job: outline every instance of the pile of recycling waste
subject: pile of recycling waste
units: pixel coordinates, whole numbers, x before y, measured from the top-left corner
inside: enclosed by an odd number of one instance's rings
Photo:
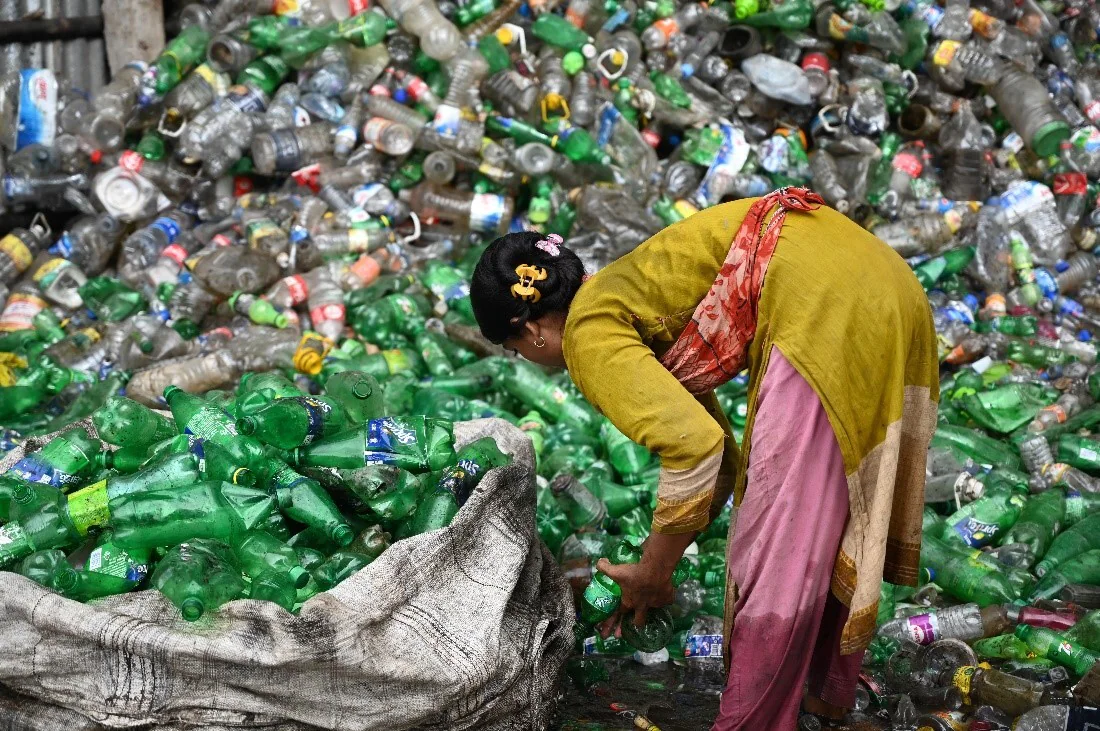
[[[155,588],[195,622],[236,598],[268,600],[291,612],[375,560],[392,542],[447,526],[486,472],[509,461],[489,438],[454,451],[452,423],[482,417],[504,418],[529,435],[538,458],[538,532],[572,584],[578,613],[571,680],[585,690],[606,679],[606,658],[682,663],[698,682],[720,684],[728,509],[695,540],[675,573],[676,602],[606,640],[594,628],[619,606],[619,586],[593,569],[598,558],[635,563],[651,524],[659,462],[588,406],[564,373],[549,373],[482,340],[471,312],[468,279],[485,244],[510,229],[560,233],[594,273],[664,227],[720,202],[806,184],[905,257],[928,292],[944,362],[939,423],[929,454],[920,587],[882,586],[878,635],[867,653],[853,722],[876,728],[1053,731],[1100,721],[1100,529],[1100,371],[1093,333],[1100,328],[1097,249],[1100,184],[1100,9],[1085,1],[753,0],[678,3],[673,0],[386,0],[363,2],[224,0],[185,6],[179,35],[149,64],[131,63],[91,93],[37,68],[0,77],[1,214],[11,227],[0,249],[0,450],[12,450],[32,436],[55,435],[0,476],[0,566],[78,601]],[[744,428],[748,382],[741,376],[717,390],[736,431]]]

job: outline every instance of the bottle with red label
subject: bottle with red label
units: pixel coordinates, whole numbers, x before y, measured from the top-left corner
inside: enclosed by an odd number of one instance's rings
[[[119,276],[125,282],[132,285],[141,283],[147,270],[151,267],[166,248],[178,241],[184,233],[194,225],[192,216],[180,209],[172,209],[133,233],[123,242],[119,262]]]
[[[322,276],[318,277],[308,295],[308,307],[312,329],[326,338],[335,342],[342,338],[345,326],[345,315],[344,294],[341,288],[332,278],[326,269],[322,269]]]

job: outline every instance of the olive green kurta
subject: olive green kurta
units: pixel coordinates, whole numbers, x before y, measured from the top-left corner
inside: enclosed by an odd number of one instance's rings
[[[738,456],[726,429],[707,412],[716,410],[713,397],[697,400],[657,361],[682,331],[713,282],[753,198],[712,207],[665,229],[591,278],[576,295],[567,319],[562,347],[571,376],[583,394],[625,434],[660,456],[663,466],[653,530],[666,533],[698,531],[708,523],[711,504],[725,498],[714,486],[721,460],[726,478],[736,462],[737,501],[743,493],[757,393],[772,346],[776,346],[814,389],[827,412],[842,453],[849,484],[850,516],[834,569],[833,593],[851,609],[843,641],[844,653],[863,648],[872,638],[881,578],[908,585],[916,582],[919,557],[925,454],[935,423],[938,376],[936,340],[926,296],[906,263],[881,241],[832,209],[788,213],[759,298],[756,336],[749,349],[750,390],[743,456]]]

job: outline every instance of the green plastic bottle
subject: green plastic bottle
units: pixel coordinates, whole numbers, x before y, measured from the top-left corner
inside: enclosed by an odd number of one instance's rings
[[[1060,348],[1050,347],[1035,343],[1029,343],[1021,341],[1011,341],[1006,345],[1004,357],[1008,360],[1040,368],[1055,365],[1062,365],[1076,361],[1076,358]]]
[[[1035,574],[1041,578],[1067,561],[1087,551],[1100,549],[1100,514],[1093,514],[1082,519],[1053,539],[1048,550],[1042,555],[1041,559],[1034,567]]]
[[[1072,466],[1094,475],[1100,474],[1100,441],[1093,438],[1084,437],[1072,434],[1066,434],[1058,439],[1055,449],[1055,456],[1058,461]]]
[[[429,333],[425,332],[417,336],[415,343],[421,358],[430,374],[434,376],[444,377],[453,375],[454,367],[444,350],[436,339],[428,337]]]
[[[1007,434],[1031,422],[1043,407],[1055,402],[1059,395],[1056,389],[1032,383],[1025,384],[1011,384],[964,397],[959,400],[963,409],[978,425],[990,431]]]
[[[972,548],[978,548],[995,543],[1004,532],[1013,526],[1023,511],[1026,502],[1024,497],[1006,490],[999,490],[964,506],[946,519],[941,538],[946,542],[960,542]]]
[[[921,549],[921,566],[928,580],[933,581],[953,596],[963,601],[974,602],[981,607],[1015,601],[1019,595],[1013,588],[1004,574],[957,551],[941,540],[925,535]]]
[[[280,329],[285,328],[289,325],[289,318],[283,313],[279,311],[268,301],[250,294],[239,292],[235,292],[228,301],[228,306],[233,310],[249,318],[251,322],[260,325],[269,325]]]
[[[588,488],[606,507],[607,515],[612,518],[620,518],[636,508],[649,505],[651,501],[651,496],[648,490],[641,486],[622,486],[608,479],[596,477],[590,477],[587,473],[581,476],[581,480]]]
[[[208,32],[198,25],[192,25],[183,29],[177,37],[171,40],[157,58],[150,65],[147,74],[152,74],[153,81],[152,90],[158,96],[162,96],[175,87],[190,70],[204,59],[210,37]]]
[[[1070,669],[1077,676],[1083,675],[1100,660],[1100,654],[1068,640],[1064,634],[1047,628],[1021,624],[1015,629],[1015,636],[1023,641],[1038,655]]]
[[[1018,452],[1004,441],[990,437],[971,428],[947,424],[938,424],[932,440],[931,446],[948,446],[956,448],[980,464],[1002,467],[1010,469],[1020,469],[1021,463]]]
[[[575,398],[551,380],[533,364],[517,360],[512,366],[511,371],[502,378],[501,384],[505,391],[523,403],[527,407],[536,409],[553,421],[567,423],[589,433],[596,433],[598,429],[598,418],[591,406]]]
[[[237,468],[248,468],[260,475],[266,474],[264,450],[259,441],[251,437],[240,435],[236,428],[235,419],[223,409],[212,405],[200,397],[188,393],[174,386],[168,386],[163,393],[177,426],[182,434],[195,436],[224,448],[239,458]]]
[[[412,515],[416,509],[421,489],[421,479],[406,470],[390,465],[372,465],[350,470],[337,470],[338,476],[344,487],[352,493],[372,515],[376,516],[388,526],[392,526]]]
[[[316,440],[337,434],[348,426],[348,418],[342,407],[334,400],[318,396],[299,396],[278,399],[252,414],[238,418],[236,422],[237,430],[242,434],[256,437],[263,443],[286,450],[310,444]]]
[[[52,486],[61,490],[67,490],[84,482],[103,466],[104,462],[99,441],[91,437],[82,429],[73,429],[47,442],[39,451],[27,454],[9,469],[6,475],[28,482]]]
[[[305,586],[309,578],[307,571],[301,567],[294,549],[282,541],[261,530],[248,531],[239,541],[233,543],[233,551],[238,563],[246,574],[254,580],[272,570],[285,575],[290,581],[295,590]]]
[[[0,527],[0,567],[6,566],[35,552],[49,549],[75,547],[85,538],[70,519],[67,497],[52,487],[24,484],[13,492],[11,509],[14,519]]]
[[[913,270],[918,280],[926,290],[931,288],[943,278],[960,272],[967,267],[976,254],[976,248],[968,246],[952,249],[919,264]]]
[[[999,316],[987,321],[978,320],[974,324],[974,329],[979,332],[998,332],[1008,335],[1023,337],[1033,337],[1037,332],[1037,318],[1030,316]]]
[[[237,391],[236,406],[236,413],[240,416],[246,416],[251,415],[273,401],[280,398],[290,398],[305,395],[299,388],[282,373],[278,371],[271,371],[263,373],[246,373],[242,375]]]
[[[305,466],[351,468],[374,464],[391,464],[417,473],[441,469],[454,459],[452,423],[419,416],[375,418],[358,427],[294,450],[291,460],[296,464]]]
[[[303,476],[281,460],[271,458],[274,467],[271,479],[271,488],[275,494],[280,509],[289,517],[299,522],[323,531],[328,538],[338,546],[346,546],[354,537],[354,531],[328,494],[317,481]]]
[[[108,399],[104,406],[93,414],[92,419],[101,440],[117,446],[136,447],[147,446],[169,439],[178,433],[172,421],[141,404],[128,398],[116,396]]]
[[[1051,489],[1030,498],[1027,502],[1014,525],[1001,536],[999,541],[1000,545],[1019,544],[1027,545],[1030,550],[1028,568],[1045,554],[1064,524],[1065,516],[1065,493],[1059,489]]]
[[[648,467],[652,460],[652,455],[646,448],[633,442],[619,431],[609,420],[603,419],[600,428],[600,437],[609,461],[622,481],[629,485],[639,484],[642,480],[642,474]]]
[[[771,10],[750,15],[738,19],[741,23],[756,27],[773,27],[785,30],[803,30],[809,27],[813,19],[814,13],[814,4],[809,0],[787,0],[781,4],[772,6]]]
[[[1017,660],[1030,660],[1037,656],[1028,644],[1013,634],[1006,634],[977,640],[973,643],[973,647],[979,658],[984,659]]]
[[[544,13],[539,15],[531,27],[530,32],[537,38],[545,43],[567,51],[576,51],[581,52],[585,45],[591,43],[591,38],[582,30],[575,26],[563,17],[550,13]]]
[[[1047,599],[1056,597],[1063,587],[1069,584],[1100,584],[1100,550],[1094,549],[1079,554],[1059,564],[1054,568],[1046,571],[1031,593],[1032,599]]]
[[[162,593],[180,609],[183,619],[193,622],[227,602],[239,598],[245,590],[240,568],[236,565],[231,551],[227,545],[213,540],[195,539],[171,549],[158,564],[151,578],[151,585]]]
[[[325,383],[325,395],[340,406],[347,416],[349,424],[354,425],[365,423],[369,420],[383,416],[383,391],[377,379],[369,374],[361,371],[349,370],[331,376]]]
[[[456,455],[457,463],[444,469],[434,489],[423,495],[415,513],[399,533],[401,537],[421,534],[448,526],[488,470],[508,464],[512,458],[502,452],[492,438],[484,437],[465,446]]]
[[[275,499],[264,491],[223,482],[200,482],[182,487],[149,491],[123,496],[109,503],[114,542],[127,549],[177,545],[198,538],[209,538],[222,541],[233,541],[262,524],[275,508]]]
[[[550,484],[550,489],[561,511],[566,517],[573,530],[596,529],[607,515],[607,509],[598,497],[594,494],[576,477],[567,473],[556,475]]]

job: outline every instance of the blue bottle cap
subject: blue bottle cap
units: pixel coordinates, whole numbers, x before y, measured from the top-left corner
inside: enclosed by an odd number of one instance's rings
[[[1063,260],[1059,260],[1055,265],[1055,270],[1059,273],[1065,272],[1069,267],[1068,261]]]
[[[1085,342],[1090,342],[1093,338],[1091,331],[1087,329],[1082,329],[1078,331],[1077,336],[1078,340]]]
[[[980,303],[978,299],[975,295],[968,293],[963,298],[963,302],[971,311],[975,311],[979,309]]]
[[[407,91],[403,88],[398,88],[393,92],[392,96],[393,100],[403,104],[408,100],[408,95]]]

